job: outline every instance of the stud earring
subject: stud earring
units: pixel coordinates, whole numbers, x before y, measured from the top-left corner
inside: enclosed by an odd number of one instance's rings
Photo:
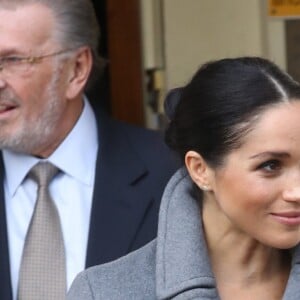
[[[201,186],[201,189],[204,191],[209,191],[210,190],[209,186],[205,185]]]

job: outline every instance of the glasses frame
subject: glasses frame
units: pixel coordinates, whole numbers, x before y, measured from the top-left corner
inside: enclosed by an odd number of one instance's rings
[[[29,64],[31,65],[36,64],[40,62],[45,58],[52,57],[66,53],[75,50],[73,49],[64,49],[55,52],[43,55],[37,56],[25,56],[27,57],[14,55],[8,56],[0,57],[0,71],[1,73],[4,69],[5,71],[5,64],[9,64],[9,59],[14,60],[14,62],[16,65],[23,64]]]

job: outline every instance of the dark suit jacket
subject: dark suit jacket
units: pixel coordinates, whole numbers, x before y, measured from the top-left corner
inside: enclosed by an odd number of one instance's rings
[[[99,264],[113,260],[138,248],[145,244],[156,236],[159,205],[163,190],[168,180],[175,171],[177,164],[172,155],[162,141],[162,137],[158,133],[112,120],[99,111],[97,114],[100,145],[97,160],[96,175],[86,261],[86,267]],[[12,300],[9,262],[7,228],[6,221],[3,184],[0,184],[0,300]],[[0,160],[0,182],[3,182],[4,174],[4,167],[1,155]]]

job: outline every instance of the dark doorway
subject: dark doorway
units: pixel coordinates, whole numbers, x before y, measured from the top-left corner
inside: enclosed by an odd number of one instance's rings
[[[300,20],[286,20],[285,22],[286,36],[286,49],[287,69],[288,73],[297,81],[300,82]]]
[[[99,105],[110,114],[112,114],[111,109],[110,83],[109,76],[109,68],[107,65],[104,69],[102,74],[100,74],[92,88],[87,91],[87,95],[91,102],[95,105]],[[99,43],[99,54],[104,58],[108,60],[108,56],[107,33],[107,19],[106,0],[92,0],[96,13],[101,32],[101,35]]]
[[[140,0],[128,0],[124,1],[116,0],[92,0],[95,8],[102,34],[99,49],[100,54],[109,61],[106,69],[90,94],[94,101],[98,101],[102,105],[109,111],[114,118],[131,123],[144,126],[143,89],[144,84],[143,79],[142,52],[141,37]]]
[[[99,51],[102,56],[106,58],[108,58],[107,41],[107,16],[106,11],[107,13],[106,4],[106,0],[92,0],[93,4],[94,5],[98,21],[99,24],[101,29],[101,35]]]

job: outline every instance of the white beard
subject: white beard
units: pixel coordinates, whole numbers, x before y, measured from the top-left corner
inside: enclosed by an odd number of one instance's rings
[[[18,126],[18,128],[9,134],[1,133],[1,126],[5,125],[9,127],[9,124],[0,124],[0,148],[5,148],[13,151],[31,154],[44,145],[48,143],[57,125],[58,119],[60,118],[62,102],[59,97],[58,88],[60,76],[60,69],[57,63],[54,69],[52,78],[47,87],[44,95],[47,99],[42,113],[34,120],[28,120],[22,119]],[[6,103],[16,104],[18,107],[21,102],[10,90],[3,90],[0,94],[0,106],[2,101]],[[37,104],[39,99],[38,98],[36,102]]]

